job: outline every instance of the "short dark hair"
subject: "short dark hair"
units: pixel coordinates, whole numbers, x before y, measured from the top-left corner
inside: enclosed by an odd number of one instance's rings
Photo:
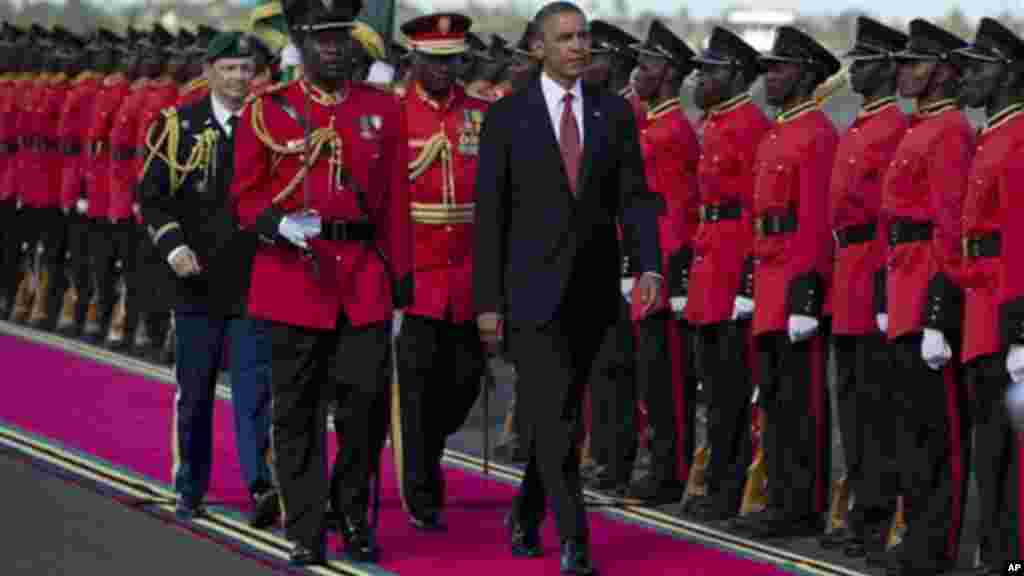
[[[563,0],[557,0],[547,4],[540,9],[535,16],[532,23],[535,27],[535,35],[543,37],[543,27],[546,21],[551,17],[566,13],[575,13],[585,17],[583,10],[574,3]]]

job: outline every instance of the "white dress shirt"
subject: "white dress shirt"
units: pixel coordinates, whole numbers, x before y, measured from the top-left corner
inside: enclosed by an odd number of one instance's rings
[[[236,114],[233,112],[219,100],[215,94],[211,93],[210,98],[211,98],[212,110],[214,117],[217,122],[226,134],[232,135],[232,130],[229,122],[230,118]]]
[[[546,73],[541,72],[541,86],[555,133],[556,141],[561,142],[560,136],[561,122],[564,106],[564,97],[567,92],[571,92],[573,96],[571,108],[579,131],[579,141],[582,149],[584,142],[584,134],[582,92],[582,84],[580,79],[576,80],[571,90],[567,90],[549,77]]]

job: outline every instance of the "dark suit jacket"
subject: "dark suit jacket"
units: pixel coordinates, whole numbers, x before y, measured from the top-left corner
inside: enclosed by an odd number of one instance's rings
[[[619,96],[595,87],[583,86],[583,155],[580,167],[577,198],[572,196],[558,145],[538,76],[519,92],[499,100],[490,107],[482,129],[476,185],[476,247],[474,267],[474,296],[476,312],[501,312],[509,324],[524,326],[552,321],[566,297],[592,301],[596,320],[613,321],[618,310],[620,258],[615,222],[622,222],[624,250],[631,255],[636,271],[659,271],[659,253],[657,230],[657,199],[647,188],[635,119],[628,103]],[[586,290],[569,295],[565,292],[574,273],[574,286],[587,286]]]
[[[219,315],[235,315],[244,312],[257,236],[252,233],[239,230],[230,205],[230,186],[233,176],[234,142],[217,122],[212,110],[211,95],[165,115],[150,130],[149,138],[155,145],[166,127],[171,124],[178,134],[176,150],[171,148],[172,140],[166,138],[158,148],[161,154],[153,156],[140,184],[141,208],[147,230],[156,247],[162,266],[155,267],[154,273],[166,275],[166,284],[173,286],[174,306]],[[212,132],[218,138],[207,166],[187,172],[177,183],[172,178],[172,172],[164,158],[175,158],[178,165],[185,165],[201,136]],[[196,253],[203,271],[200,275],[186,279],[178,278],[168,264],[167,257],[176,247],[186,244]]]

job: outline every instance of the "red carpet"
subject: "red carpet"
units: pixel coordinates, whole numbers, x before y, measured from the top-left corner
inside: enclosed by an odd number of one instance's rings
[[[9,424],[135,473],[169,487],[171,459],[169,440],[174,387],[74,355],[9,336],[0,336],[0,365],[5,366],[3,400],[0,404],[0,423]],[[423,574],[513,576],[558,575],[557,539],[550,519],[545,524],[544,541],[546,553],[542,559],[513,559],[508,552],[502,519],[510,504],[514,487],[458,468],[447,468],[449,533],[442,535],[427,535],[414,531],[408,524],[395,488],[390,456],[386,454],[379,540],[383,549],[382,569],[399,574]],[[755,576],[789,574],[780,568],[592,513],[590,517],[594,560],[603,575],[741,575]],[[213,487],[208,498],[238,510],[245,510],[247,500],[234,450],[232,416],[229,402],[220,401],[216,409]]]

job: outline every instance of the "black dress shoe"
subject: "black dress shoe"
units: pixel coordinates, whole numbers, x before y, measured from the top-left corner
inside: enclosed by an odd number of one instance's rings
[[[782,513],[776,513],[757,522],[749,524],[747,530],[754,537],[765,539],[788,539],[814,536],[820,532],[820,520],[813,515],[798,516]]]
[[[626,498],[638,501],[648,506],[658,506],[675,503],[682,500],[686,487],[678,481],[661,481],[648,477],[628,487]]]
[[[542,556],[539,528],[537,525],[527,525],[518,520],[510,513],[506,518],[506,524],[509,529],[512,556],[534,558]]]
[[[66,338],[79,339],[81,336],[83,331],[83,327],[76,324],[72,323],[62,327],[58,330],[58,334]]]
[[[510,437],[510,438],[494,447],[493,453],[494,459],[499,462],[508,463],[519,463],[526,462],[528,458],[525,450],[521,445],[517,436]]]
[[[594,576],[597,574],[590,562],[589,553],[586,546],[579,542],[574,540],[567,540],[561,545],[560,568],[561,574],[570,574],[584,576]]]
[[[859,538],[853,531],[846,527],[842,527],[834,530],[832,532],[821,535],[818,539],[818,543],[820,547],[826,550],[833,550],[843,548],[848,545],[859,540]]]
[[[251,506],[248,523],[252,527],[256,529],[265,529],[275,524],[278,520],[280,516],[280,509],[279,496],[277,490],[265,490],[265,491],[253,494],[251,498]]]
[[[698,516],[706,509],[712,508],[712,500],[709,496],[701,495],[691,495],[685,499],[680,507],[679,513],[684,516],[689,518]]]
[[[867,548],[865,544],[862,540],[853,540],[843,546],[843,554],[849,558],[864,558],[867,554]]]
[[[289,553],[289,565],[298,567],[321,564],[325,564],[325,556],[322,552],[318,552],[299,544],[295,544]]]
[[[201,501],[178,496],[175,506],[175,515],[179,520],[188,521],[194,520],[205,515],[205,511]]]
[[[607,475],[603,475],[586,484],[586,488],[614,497],[621,497],[625,496],[628,489],[628,484],[624,482]]]
[[[442,532],[447,530],[447,527],[441,518],[440,512],[436,510],[424,510],[422,511],[416,511],[410,514],[410,524],[414,527],[420,530],[430,532]]]
[[[343,553],[353,560],[359,562],[376,563],[379,559],[380,551],[375,541],[375,536],[364,520],[354,521],[348,517],[342,516],[340,524],[342,538],[344,542]]]
[[[695,521],[708,524],[726,522],[737,516],[735,513],[720,510],[710,505],[698,509],[687,517]]]

